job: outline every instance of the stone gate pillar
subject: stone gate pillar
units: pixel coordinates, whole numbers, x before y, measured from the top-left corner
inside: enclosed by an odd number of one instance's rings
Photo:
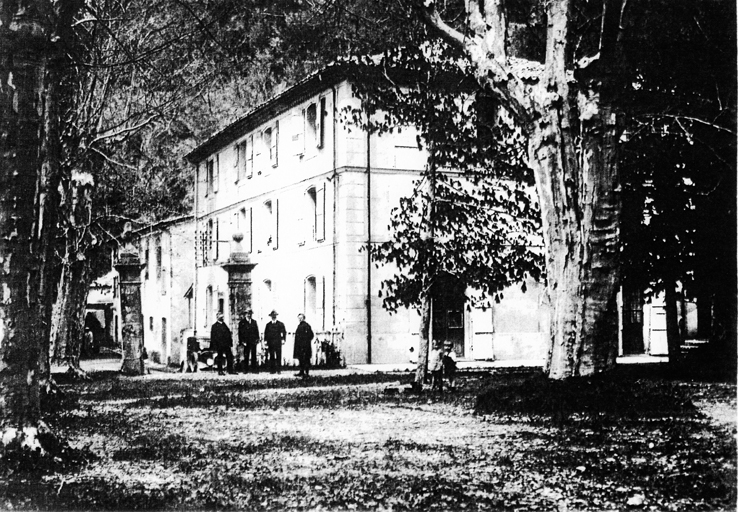
[[[143,350],[144,345],[143,332],[143,321],[141,307],[141,271],[144,266],[140,261],[138,254],[129,249],[119,254],[115,268],[119,274],[120,300],[121,308],[123,359],[121,373],[128,375],[144,375],[144,367]]]
[[[234,245],[229,258],[226,262],[221,265],[228,272],[229,302],[229,309],[230,327],[234,337],[234,342],[237,342],[238,323],[243,309],[251,307],[252,303],[252,291],[251,272],[256,264],[251,262],[248,253],[244,252],[240,242],[243,240],[243,235],[239,233],[233,234]]]

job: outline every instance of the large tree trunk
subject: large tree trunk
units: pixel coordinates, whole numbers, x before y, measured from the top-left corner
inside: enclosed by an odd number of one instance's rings
[[[552,308],[547,372],[552,379],[587,375],[611,369],[616,362],[618,335],[617,290],[619,286],[619,220],[620,206],[616,144],[618,135],[617,117],[611,106],[617,89],[619,17],[621,12],[619,0],[603,0],[599,53],[571,64],[573,38],[569,33],[571,0],[551,0],[545,3],[548,25],[545,64],[508,59],[506,52],[507,24],[503,1],[488,0],[483,2],[466,2],[471,37],[456,31],[441,20],[434,1],[426,1],[419,5],[427,23],[448,42],[465,50],[473,63],[476,78],[522,126],[529,139],[528,152],[529,164],[534,170],[542,217],[546,257],[547,290]]]
[[[44,229],[45,218],[37,217],[38,186],[42,160],[41,153],[44,110],[44,81],[46,66],[48,28],[45,24],[48,4],[44,2],[0,0],[0,82],[4,85],[0,90],[0,263],[0,287],[2,294],[0,305],[0,434],[4,445],[29,446],[33,449],[43,449],[38,437],[42,424],[40,420],[39,367],[43,342],[38,335],[45,329],[38,325],[44,314],[40,282],[41,256],[38,252],[37,233]]]
[[[41,151],[43,157],[39,178],[36,215],[39,220],[38,239],[34,251],[42,256],[39,268],[39,294],[41,306],[38,337],[42,343],[39,365],[42,381],[46,383],[48,389],[54,385],[50,373],[50,357],[52,353],[52,331],[54,302],[56,298],[56,289],[61,273],[61,266],[55,263],[54,254],[61,198],[60,189],[64,187],[62,175],[70,172],[62,163],[64,158],[62,117],[65,106],[70,103],[70,89],[63,84],[74,68],[69,65],[70,48],[74,45],[74,38],[72,20],[79,7],[79,1],[66,0],[55,3],[53,20],[54,26],[50,39],[55,42],[49,49],[45,80],[45,97],[44,134]]]
[[[539,115],[535,118],[529,138],[529,161],[535,173],[543,223],[543,233],[546,249],[547,290],[552,308],[547,372],[552,379],[588,375],[611,369],[616,361],[618,342],[617,292],[619,285],[619,218],[620,206],[618,168],[615,148],[618,134],[613,111],[609,108],[604,83],[608,77],[588,77],[577,81],[578,90],[570,91],[565,52],[568,33],[568,2],[549,2],[548,14],[549,18],[548,50],[545,70],[534,97]]]
[[[64,362],[68,367],[68,372],[79,378],[85,378],[87,374],[80,368],[80,358],[84,331],[85,311],[88,292],[90,271],[88,259],[74,261],[69,265],[65,265],[62,277],[58,287],[57,299],[54,305],[54,311],[53,318],[54,328],[52,332],[54,348],[54,359],[58,362]]]
[[[83,173],[74,173],[71,179],[71,194],[65,198],[65,214],[64,223],[66,227],[66,246],[53,314],[54,326],[51,333],[55,359],[60,362],[64,361],[68,366],[68,371],[79,378],[87,377],[80,367],[80,357],[84,330],[85,312],[91,272],[90,268],[89,253],[90,242],[89,229],[91,221],[91,194],[92,180],[90,175]]]

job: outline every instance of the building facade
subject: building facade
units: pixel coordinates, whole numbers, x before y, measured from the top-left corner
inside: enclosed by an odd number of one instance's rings
[[[194,312],[191,296],[195,270],[194,223],[192,216],[188,215],[166,220],[135,230],[131,234],[132,244],[138,252],[141,265],[141,309],[144,346],[150,360],[163,364],[179,365],[185,359],[186,335],[187,329],[192,325]],[[114,320],[116,339],[122,339],[122,323],[119,319],[120,305],[120,293],[115,295],[114,312]]]
[[[389,239],[390,213],[401,197],[410,195],[428,156],[418,147],[414,128],[388,135],[371,134],[342,120],[348,108],[360,109],[361,104],[352,94],[351,84],[336,67],[328,67],[314,74],[216,134],[189,154],[188,159],[195,167],[195,229],[197,267],[193,292],[194,326],[197,336],[207,336],[217,313],[222,312],[234,332],[240,316],[230,309],[227,267],[236,235],[253,268],[251,272],[251,306],[262,331],[271,310],[276,310],[290,334],[283,350],[284,363],[292,363],[292,336],[299,313],[304,312],[319,340],[334,340],[347,364],[408,362],[418,347],[420,317],[415,310],[402,310],[392,315],[383,309],[378,294],[381,280],[395,272],[390,266],[377,268],[362,247]],[[502,303],[486,310],[465,307],[463,290],[434,300],[433,323],[434,337],[454,340],[461,357],[470,359],[521,358],[542,360],[545,356],[546,308],[534,283],[530,283],[531,292],[508,290]]]

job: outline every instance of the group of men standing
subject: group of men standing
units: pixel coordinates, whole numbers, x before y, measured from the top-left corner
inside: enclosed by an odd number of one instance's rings
[[[239,365],[244,373],[250,371],[256,373],[260,367],[257,358],[257,349],[261,339],[257,322],[253,318],[253,311],[249,308],[242,312],[243,316],[238,324],[238,353]],[[223,363],[225,362],[227,371],[231,374],[235,373],[232,348],[233,342],[231,331],[224,322],[224,317],[222,313],[218,313],[216,323],[211,327],[210,348],[216,352],[216,362],[219,375],[224,375]],[[277,319],[278,314],[274,309],[269,315],[271,319],[265,326],[263,337],[266,347],[266,360],[270,373],[281,373],[282,346],[286,341],[287,333],[284,324]],[[296,376],[305,378],[309,376],[310,361],[312,356],[312,342],[314,334],[310,326],[305,320],[305,315],[301,313],[298,316],[298,325],[295,331],[295,340],[293,357],[299,361],[299,372]]]

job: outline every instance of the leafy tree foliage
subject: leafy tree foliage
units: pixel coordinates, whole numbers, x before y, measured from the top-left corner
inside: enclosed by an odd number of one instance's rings
[[[625,273],[628,281],[650,293],[666,291],[668,313],[676,318],[675,284],[680,283],[685,298],[698,298],[700,335],[721,342],[734,336],[734,318],[725,317],[725,310],[734,310],[735,270],[735,190],[736,114],[735,25],[724,20],[735,15],[735,6],[728,2],[703,2],[684,4],[650,2],[633,8],[639,11],[631,14],[633,33],[643,35],[632,39],[628,54],[634,82],[626,101],[630,117],[623,147],[624,193],[623,239]],[[674,320],[669,333],[671,359],[678,360],[680,333]],[[651,29],[645,38],[646,25],[658,25],[658,30]],[[715,329],[711,332],[713,305],[715,309]],[[660,17],[648,16],[658,6]]]
[[[418,145],[429,153],[429,161],[410,197],[403,198],[391,215],[391,240],[373,245],[370,250],[377,265],[391,263],[398,268],[394,276],[382,282],[383,303],[391,312],[400,307],[420,307],[435,285],[450,277],[464,288],[471,287],[481,292],[468,297],[473,304],[488,305],[492,296],[499,302],[503,289],[530,276],[539,279],[542,265],[539,211],[532,189],[532,173],[525,163],[523,136],[508,117],[501,115],[484,91],[458,70],[459,53],[444,44],[430,45],[427,41],[412,47],[388,50],[381,58],[360,58],[354,73],[357,78],[356,92],[364,101],[364,110],[382,113],[367,120],[367,128],[382,133],[399,131],[410,126],[419,129]]]

